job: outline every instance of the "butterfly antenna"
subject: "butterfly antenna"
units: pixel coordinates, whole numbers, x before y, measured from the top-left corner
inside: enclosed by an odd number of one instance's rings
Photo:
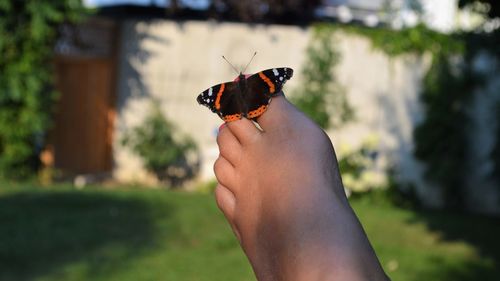
[[[256,56],[257,52],[254,52],[253,56],[252,57],[245,67],[242,73],[244,73],[245,72],[247,68],[250,64],[255,56]]]
[[[226,56],[222,56],[222,57],[235,71],[239,76],[240,72],[224,57]]]

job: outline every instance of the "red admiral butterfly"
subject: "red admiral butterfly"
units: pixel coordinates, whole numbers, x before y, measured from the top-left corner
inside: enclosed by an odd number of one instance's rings
[[[293,76],[293,69],[284,67],[264,70],[248,77],[240,72],[236,81],[219,84],[212,87],[202,92],[197,98],[198,103],[207,107],[213,112],[226,122],[236,121],[244,117],[250,119],[255,119],[265,112],[272,98],[280,93],[284,84]]]

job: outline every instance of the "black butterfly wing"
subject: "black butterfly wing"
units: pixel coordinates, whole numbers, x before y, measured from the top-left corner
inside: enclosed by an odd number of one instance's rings
[[[239,87],[237,82],[228,82],[216,85],[202,92],[197,98],[198,103],[207,107],[213,112],[217,114],[222,119],[227,122],[234,121],[242,118],[242,112],[240,102],[238,102],[238,96],[236,95],[241,95]]]
[[[260,116],[266,111],[267,107],[270,102],[272,97],[280,93],[284,84],[293,76],[293,69],[289,68],[274,68],[272,69],[268,69],[257,73],[247,78],[247,91],[244,96],[248,109],[247,118],[254,119]]]

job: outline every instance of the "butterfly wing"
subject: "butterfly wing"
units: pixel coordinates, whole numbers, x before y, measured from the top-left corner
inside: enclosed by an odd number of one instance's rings
[[[227,82],[220,84],[216,85],[202,92],[197,98],[198,103],[207,107],[213,112],[217,114],[222,119],[227,122],[238,120],[242,118],[242,112],[240,102],[238,102],[238,95],[241,95],[240,90],[236,82]]]
[[[280,93],[284,84],[293,76],[293,69],[289,68],[274,68],[272,69],[268,69],[257,73],[247,78],[247,93],[244,95],[245,101],[248,106],[248,111],[247,118],[254,119],[260,116],[265,112],[272,97]]]

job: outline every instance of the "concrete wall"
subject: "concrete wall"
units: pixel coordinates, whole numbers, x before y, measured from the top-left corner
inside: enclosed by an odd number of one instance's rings
[[[180,23],[168,21],[128,21],[122,27],[122,31],[117,110],[118,108],[114,150],[116,179],[127,181],[143,181],[151,178],[141,167],[141,161],[121,146],[120,141],[124,131],[140,124],[146,114],[153,99],[157,100],[167,117],[174,121],[182,132],[188,134],[196,140],[202,151],[202,171],[199,179],[213,178],[212,166],[218,154],[215,138],[217,129],[222,122],[217,116],[195,102],[197,95],[209,87],[220,82],[233,80],[237,74],[220,57],[224,55],[238,66],[245,65],[255,50],[258,54],[246,72],[251,73],[268,68],[286,66],[295,69],[295,75],[285,87],[286,94],[293,93],[301,81],[300,73],[311,30],[290,26],[273,26],[190,21]],[[381,52],[373,50],[368,40],[353,35],[337,34],[335,40],[343,59],[336,70],[339,81],[346,89],[349,99],[356,111],[357,121],[340,130],[328,132],[337,150],[341,145],[358,146],[366,138],[377,136],[380,155],[376,161],[382,170],[390,163],[395,165],[398,171],[397,177],[404,182],[414,183],[429,206],[439,205],[440,199],[436,190],[422,180],[423,166],[413,158],[412,130],[422,118],[422,112],[418,97],[421,81],[430,63],[429,58],[408,56],[390,58]]]

